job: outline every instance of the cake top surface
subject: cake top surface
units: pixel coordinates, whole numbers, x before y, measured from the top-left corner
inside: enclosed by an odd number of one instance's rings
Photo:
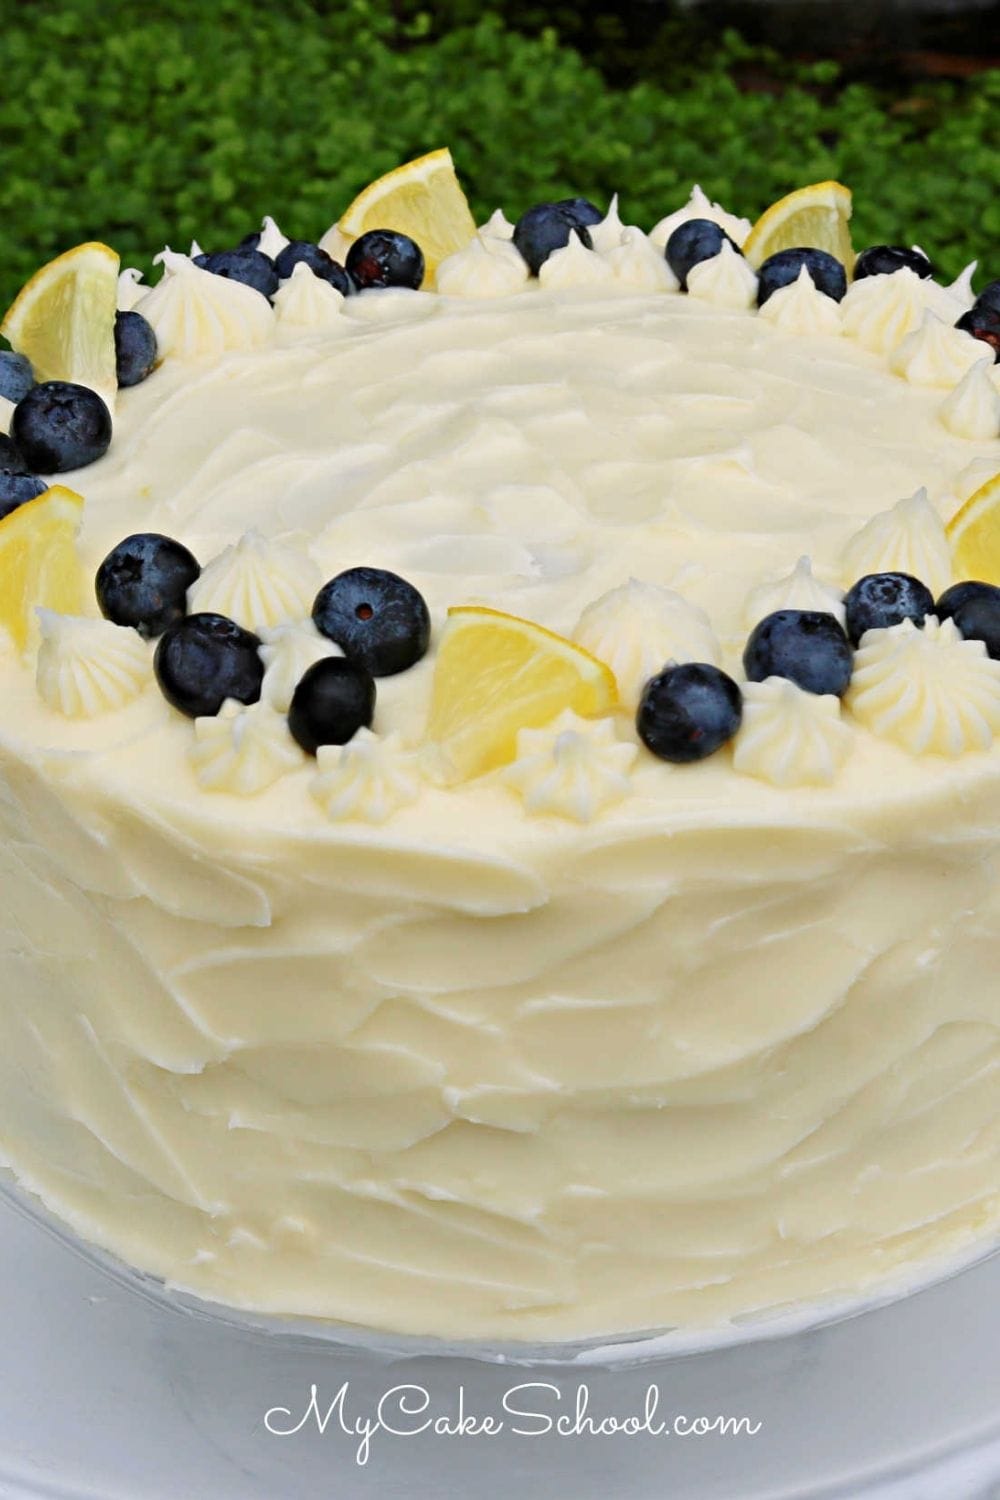
[[[201,564],[187,608],[226,616],[259,636],[265,671],[260,701],[194,720],[175,711],[153,682],[153,644],[103,620],[89,599],[78,618],[42,617],[39,641],[26,656],[9,644],[2,653],[7,746],[58,780],[66,796],[129,803],[195,837],[225,826],[226,836],[536,847],[579,837],[580,827],[637,829],[719,820],[871,819],[871,803],[940,796],[944,768],[952,786],[1000,771],[1000,664],[955,628],[872,630],[861,640],[848,690],[808,692],[785,678],[746,683],[742,655],[755,624],[781,610],[817,612],[844,626],[844,593],[865,574],[914,574],[937,599],[958,577],[945,524],[1000,466],[1000,386],[983,344],[953,326],[970,308],[968,283],[948,288],[907,268],[856,280],[841,299],[823,293],[805,266],[757,309],[758,275],[730,241],[693,267],[682,293],[661,248],[684,217],[670,216],[651,237],[620,222],[615,204],[586,244],[574,235],[530,277],[501,215],[438,268],[436,291],[385,288],[347,297],[300,263],[272,299],[168,252],[161,281],[134,303],[156,331],[162,361],[150,380],[119,392],[108,453],[68,479],[86,499],[78,546],[87,578],[126,535],[157,532],[181,542]],[[461,782],[450,776],[425,732],[448,609],[471,604],[525,619],[580,645],[615,674],[621,709],[593,718],[568,712],[525,728],[505,766]],[[416,587],[430,609],[431,650],[411,669],[379,678],[372,727],[313,758],[289,734],[285,716],[297,683],[313,664],[342,655],[309,618],[322,582],[353,568],[389,569]],[[697,764],[667,764],[638,743],[633,717],[645,683],[669,662],[710,664],[740,685],[742,723],[723,750]],[[131,303],[143,289],[127,275],[120,295]]]

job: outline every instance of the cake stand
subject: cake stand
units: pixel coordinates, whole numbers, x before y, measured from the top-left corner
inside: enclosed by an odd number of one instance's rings
[[[995,1255],[916,1294],[833,1324],[791,1332],[765,1325],[761,1335],[698,1353],[669,1353],[624,1365],[592,1352],[529,1366],[420,1351],[394,1354],[384,1340],[351,1345],[199,1314],[78,1252],[6,1196],[0,1196],[0,1491],[1,1500],[352,1500],[509,1500],[664,1500],[995,1500],[1000,1494],[1000,1256]],[[659,1399],[650,1426],[685,1416],[684,1432],[589,1433],[586,1420],[643,1418],[651,1387]],[[343,1432],[334,1403],[342,1387],[345,1426],[375,1419],[380,1403],[388,1425],[410,1433],[373,1432],[365,1463],[361,1435]],[[696,1418],[747,1417],[757,1431],[688,1433]],[[502,1420],[500,1433],[456,1434],[460,1400],[466,1421]],[[428,1418],[448,1421],[449,1431],[425,1430]],[[316,1420],[333,1403],[334,1411],[322,1433]],[[570,1432],[543,1429],[562,1415]]]

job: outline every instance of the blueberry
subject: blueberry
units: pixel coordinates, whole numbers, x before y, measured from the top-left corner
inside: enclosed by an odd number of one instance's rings
[[[0,520],[23,504],[44,492],[47,486],[44,480],[31,473],[22,455],[8,436],[0,434]]]
[[[425,263],[421,249],[410,237],[396,231],[375,229],[362,234],[351,246],[346,257],[346,270],[359,289],[394,287],[418,289],[424,279]]]
[[[955,326],[960,329],[969,333],[985,345],[983,353],[985,358],[987,349],[993,353],[996,362],[1000,362],[1000,308],[995,309],[988,304],[977,301],[973,307],[959,318]]]
[[[976,298],[974,306],[980,309],[987,309],[1000,315],[1000,278],[987,284]]]
[[[668,666],[645,685],[635,721],[640,739],[653,754],[664,760],[676,763],[691,763],[708,757],[736,734],[742,720],[742,694],[733,679],[713,665],[691,663]]]
[[[874,275],[891,274],[903,269],[913,270],[920,278],[930,278],[935,271],[929,258],[921,251],[900,246],[878,245],[864,249],[857,257],[853,274],[855,280],[860,280]]]
[[[152,371],[156,363],[158,351],[155,332],[147,320],[137,311],[117,311],[115,323],[115,342],[117,379],[119,387],[131,387],[144,381]]]
[[[603,221],[604,215],[600,209],[591,201],[582,197],[575,197],[557,201],[554,206],[567,215],[578,228],[585,228]]]
[[[856,646],[866,631],[890,627],[910,619],[922,629],[926,615],[933,615],[935,611],[933,595],[923,583],[911,575],[899,571],[866,575],[854,584],[845,597],[846,631],[851,643]]]
[[[983,641],[991,658],[1000,659],[1000,588],[983,582],[965,581],[952,586],[939,598],[936,611],[942,620],[952,619],[964,638]]]
[[[683,291],[687,289],[687,275],[694,266],[719,254],[724,244],[728,244],[738,249],[731,237],[714,221],[701,218],[695,218],[683,222],[672,232],[665,246],[665,256]]]
[[[845,296],[847,288],[846,274],[843,265],[827,252],[814,248],[804,247],[779,251],[765,260],[758,273],[757,306],[762,306],[774,292],[796,280],[803,266],[807,269],[817,289],[838,302]]]
[[[103,456],[111,442],[112,424],[109,410],[99,395],[88,387],[64,381],[50,381],[35,385],[15,407],[11,425],[11,436],[31,470],[45,474],[59,473],[84,467]]]
[[[430,638],[430,617],[424,598],[411,584],[394,573],[369,567],[356,567],[340,574],[323,587],[314,604],[312,618],[319,631],[340,646],[348,658],[363,666],[375,677],[389,676],[407,670],[426,654]]]
[[[216,275],[248,285],[269,299],[279,288],[279,277],[272,260],[258,250],[248,247],[232,249],[198,255],[194,259],[194,264]]]
[[[120,542],[102,562],[96,576],[96,596],[102,614],[117,625],[135,628],[143,638],[152,639],[183,619],[186,613],[186,593],[200,575],[200,566],[188,549],[169,537],[157,534],[135,534]]]
[[[279,277],[284,280],[290,277],[296,265],[304,262],[316,276],[328,282],[344,295],[350,295],[355,289],[351,278],[343,267],[317,245],[304,241],[292,241],[280,252],[275,261],[275,268]]]
[[[25,396],[35,383],[33,370],[29,361],[25,356],[9,351],[0,351],[0,397],[17,404]]]
[[[576,234],[586,248],[593,249],[593,243],[587,227],[579,222],[566,208],[556,203],[546,202],[530,207],[518,220],[513,233],[513,242],[533,275],[537,276],[542,265],[553,252],[566,246],[572,234]]]
[[[362,664],[343,658],[324,658],[308,669],[296,687],[288,715],[289,729],[298,744],[309,754],[315,754],[320,745],[340,745],[348,743],[361,727],[370,727],[375,712],[376,686],[372,675]]]
[[[743,665],[749,680],[758,682],[774,676],[787,678],[806,691],[818,694],[842,696],[850,683],[853,666],[853,656],[847,636],[834,616],[824,612],[787,609],[772,613],[759,622],[749,637],[743,656]]]
[[[227,698],[251,705],[260,699],[264,668],[259,652],[260,639],[225,616],[200,612],[171,625],[159,640],[154,659],[154,670],[163,695],[171,705],[190,717],[216,716]]]

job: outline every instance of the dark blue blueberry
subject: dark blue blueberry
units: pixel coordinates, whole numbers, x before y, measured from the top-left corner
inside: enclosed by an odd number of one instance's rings
[[[267,298],[272,297],[279,287],[279,278],[272,260],[258,250],[247,247],[200,254],[193,259],[196,265],[218,276],[240,282],[251,287]]]
[[[371,727],[376,701],[376,687],[372,674],[360,664],[343,658],[324,658],[308,669],[295,689],[288,717],[289,729],[298,744],[309,754],[314,754],[321,745],[340,745],[348,743],[361,727]]]
[[[846,274],[843,265],[828,252],[809,247],[780,250],[763,262],[758,273],[757,305],[762,306],[775,291],[794,282],[798,277],[804,265],[817,289],[838,302],[845,296],[847,288]]]
[[[557,201],[554,206],[564,212],[577,227],[584,228],[603,222],[604,214],[592,201],[582,197],[574,197]]]
[[[112,422],[108,407],[97,393],[85,386],[64,381],[49,381],[35,385],[15,408],[11,423],[11,437],[31,471],[44,474],[59,473],[83,467],[101,458],[111,444]]]
[[[155,332],[147,320],[137,311],[117,311],[115,325],[115,339],[117,379],[119,387],[131,387],[144,381],[152,371],[156,363],[158,352]]]
[[[542,265],[553,252],[566,246],[572,234],[576,234],[586,248],[593,249],[593,243],[587,227],[576,220],[566,208],[556,203],[546,202],[531,207],[518,220],[513,233],[513,242],[533,275],[537,276]]]
[[[362,234],[351,246],[346,257],[346,269],[358,289],[393,287],[418,289],[424,279],[425,263],[422,250],[410,237],[396,231],[375,229]]]
[[[974,306],[979,309],[987,309],[1000,315],[1000,278],[987,284],[976,298]]]
[[[357,567],[342,573],[326,584],[317,596],[312,617],[318,630],[341,647],[347,657],[363,666],[375,677],[389,676],[407,670],[426,654],[430,639],[430,616],[422,595],[408,582],[394,573],[369,567]]]
[[[0,397],[15,403],[19,402],[33,386],[35,382],[32,366],[26,356],[10,351],[0,351]]]
[[[899,572],[886,572],[865,576],[855,583],[844,599],[846,615],[845,627],[849,639],[856,647],[867,630],[888,628],[910,619],[922,629],[925,617],[935,613],[934,597],[925,585],[913,576]]]
[[[667,666],[647,683],[643,691],[636,718],[637,731],[644,745],[658,758],[675,763],[689,763],[705,759],[735,735],[742,721],[742,694],[733,679],[712,664],[689,663]]]
[[[117,625],[135,628],[142,637],[149,639],[157,637],[186,616],[186,593],[200,575],[200,566],[190,551],[177,541],[159,534],[135,534],[120,542],[104,560],[98,570],[95,583],[97,600],[103,615]]]
[[[31,473],[22,455],[8,436],[0,433],[0,520],[23,504],[44,492],[47,487],[46,482]]]
[[[857,257],[853,271],[854,280],[860,280],[874,275],[891,274],[903,269],[910,269],[923,279],[930,278],[935,272],[930,260],[922,251],[901,246],[877,245],[865,249]]]
[[[969,333],[984,344],[983,357],[985,358],[988,351],[992,353],[996,362],[1000,362],[1000,306],[996,310],[989,304],[978,302],[959,318],[955,326],[960,329]]]
[[[701,218],[694,218],[681,223],[671,234],[665,246],[665,258],[683,290],[687,290],[687,276],[694,266],[719,254],[726,243],[738,250],[732,238],[714,221]]]
[[[937,604],[936,611],[941,620],[952,619],[964,638],[983,641],[991,658],[1000,659],[1000,588],[983,582],[965,581],[952,586],[942,595]]]
[[[328,282],[344,295],[350,295],[355,289],[351,278],[343,267],[320,247],[310,242],[294,240],[290,242],[275,259],[275,268],[279,277],[284,280],[290,277],[296,265],[304,262],[317,277]]]
[[[768,615],[755,627],[748,640],[743,657],[743,664],[748,680],[760,682],[775,675],[791,680],[804,690],[817,694],[842,696],[850,683],[853,667],[853,655],[847,636],[834,616],[825,612],[785,609]]]
[[[260,699],[264,668],[259,652],[260,639],[227,617],[211,613],[201,613],[189,616],[170,626],[159,640],[154,659],[154,670],[163,695],[171,705],[190,717],[216,716],[226,699],[234,699],[244,704],[252,704]]]

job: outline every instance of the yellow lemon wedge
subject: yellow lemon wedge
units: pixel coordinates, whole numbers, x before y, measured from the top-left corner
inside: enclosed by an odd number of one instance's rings
[[[96,391],[112,409],[117,389],[115,334],[119,257],[109,246],[95,242],[78,245],[40,268],[23,287],[0,324],[0,330],[15,350],[30,359],[37,380],[63,380],[82,384]]]
[[[848,275],[852,273],[855,257],[850,232],[852,197],[850,190],[835,180],[807,186],[792,192],[771,205],[756,222],[742,248],[745,258],[756,270],[770,256],[780,250],[803,247],[817,248],[828,252],[843,264]]]
[[[1000,586],[1000,472],[973,493],[948,523],[946,530],[951,545],[955,576],[962,580],[975,580]]]
[[[442,148],[407,163],[382,176],[362,190],[332,229],[324,237],[321,245],[338,259],[361,234],[374,229],[389,229],[406,234],[420,246],[426,262],[424,288],[432,287],[436,270],[441,261],[469,243],[475,235],[476,226],[447,148]]]
[[[83,497],[58,484],[0,519],[0,623],[7,631],[22,653],[37,635],[36,608],[43,607],[65,614],[79,613],[84,594],[85,580],[76,545],[84,509]]]
[[[529,621],[491,609],[471,606],[452,608],[438,649],[427,735],[442,750],[446,764],[457,780],[469,779],[511,762],[515,758],[517,737],[520,729],[543,727],[566,708],[588,718],[609,714],[617,705],[616,679],[608,666],[572,642]]]

